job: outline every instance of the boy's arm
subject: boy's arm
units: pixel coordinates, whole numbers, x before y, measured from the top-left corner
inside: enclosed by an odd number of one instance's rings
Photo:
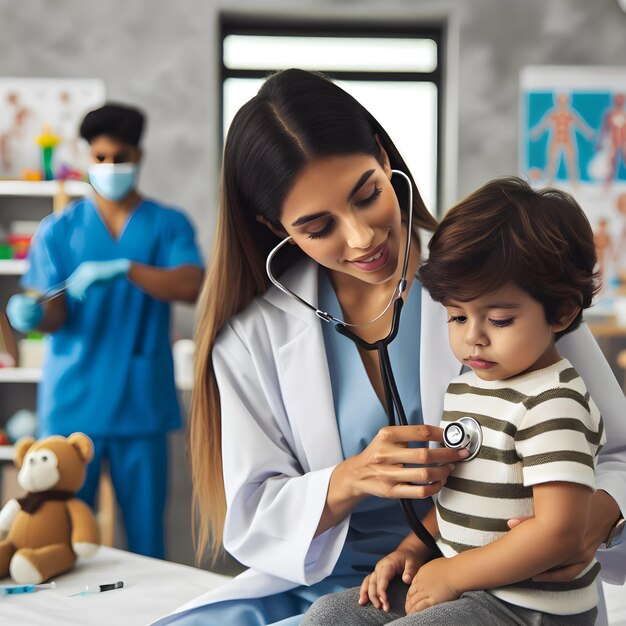
[[[429,558],[430,554],[427,546],[416,536],[414,532],[410,532],[398,546],[397,550],[409,551],[416,555],[423,562]],[[422,523],[431,536],[435,537],[438,533],[438,525],[436,513],[436,506],[433,506],[421,520]]]
[[[573,483],[554,482],[533,486],[535,517],[527,522],[516,527],[491,544],[462,553],[451,559],[450,584],[460,592],[479,589],[487,589],[515,583],[530,578],[559,564],[579,548],[583,541],[589,515],[592,492],[588,487]]]
[[[516,527],[497,540],[487,545],[466,551],[451,558],[434,560],[420,568],[407,595],[406,610],[409,614],[440,603],[456,599],[465,591],[487,589],[508,585],[528,579],[557,565],[579,548],[584,538],[593,491],[588,487],[574,483],[553,482],[540,484],[533,487],[535,517]]]

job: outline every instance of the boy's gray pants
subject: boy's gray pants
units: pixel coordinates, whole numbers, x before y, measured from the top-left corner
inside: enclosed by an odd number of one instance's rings
[[[485,591],[473,591],[464,593],[458,600],[443,603],[407,617],[404,607],[408,586],[398,578],[391,582],[388,591],[390,611],[386,612],[376,608],[370,603],[365,606],[358,605],[359,587],[321,597],[308,610],[300,626],[474,626],[594,626],[598,612],[596,608],[581,614],[571,615],[555,615],[518,607],[502,601]]]

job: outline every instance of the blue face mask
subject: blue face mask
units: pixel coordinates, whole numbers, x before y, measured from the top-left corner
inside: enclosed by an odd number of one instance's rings
[[[88,172],[90,182],[98,194],[107,199],[113,201],[117,201],[122,199],[128,195],[136,186],[137,174],[138,169],[136,163],[121,163],[117,164],[109,163],[98,163],[89,165]]]

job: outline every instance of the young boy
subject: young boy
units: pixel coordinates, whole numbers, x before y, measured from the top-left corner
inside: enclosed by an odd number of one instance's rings
[[[428,562],[428,550],[412,533],[392,553],[382,559],[360,587],[317,600],[301,626],[344,624],[391,624],[395,626],[489,624],[539,624],[571,626],[594,624],[597,613],[595,579],[600,568],[595,559],[570,583],[536,583],[531,578],[554,567],[579,549],[585,531],[594,484],[594,459],[605,440],[601,416],[572,364],[559,356],[556,343],[560,336],[577,328],[597,289],[596,262],[592,231],[584,214],[572,196],[554,189],[535,191],[517,177],[491,181],[450,210],[429,242],[430,256],[419,272],[423,287],[448,311],[449,337],[454,355],[470,370],[451,382],[446,393],[442,426],[468,415],[479,422],[483,436],[482,448],[473,460],[458,464],[439,494],[436,505],[423,520],[445,556]],[[506,521],[530,516],[534,517],[510,529]],[[403,583],[393,578],[402,574]]]

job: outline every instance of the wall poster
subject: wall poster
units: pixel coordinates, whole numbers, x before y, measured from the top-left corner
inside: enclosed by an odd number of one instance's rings
[[[585,211],[594,231],[599,266],[603,279],[603,293],[626,281],[626,67],[565,66],[529,66],[520,73],[521,115],[520,167],[522,175],[534,186],[554,185],[572,193]]]

